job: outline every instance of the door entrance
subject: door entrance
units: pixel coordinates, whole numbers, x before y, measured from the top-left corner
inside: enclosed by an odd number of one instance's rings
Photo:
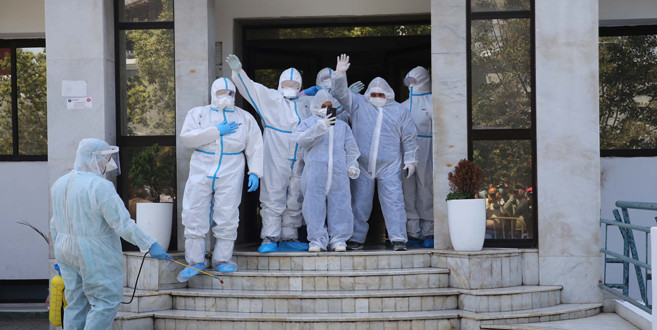
[[[351,66],[348,72],[349,84],[360,80],[367,86],[372,79],[378,76],[386,79],[395,92],[395,100],[400,103],[408,98],[409,92],[403,84],[403,78],[413,67],[420,66],[431,68],[429,19],[425,19],[415,22],[368,25],[300,26],[289,27],[253,25],[243,24],[242,29],[242,55],[243,67],[247,74],[255,81],[271,88],[277,88],[280,73],[290,67],[294,67],[302,74],[303,88],[315,86],[317,72],[325,67],[335,68],[337,56],[343,53],[350,55]],[[257,213],[259,208],[258,195],[251,193],[244,193],[240,212],[241,216],[238,237],[238,243],[260,242],[261,221]],[[376,192],[374,206],[369,220],[370,228],[366,243],[383,243],[385,239],[385,226]],[[245,100],[240,106],[258,118],[257,113]]]

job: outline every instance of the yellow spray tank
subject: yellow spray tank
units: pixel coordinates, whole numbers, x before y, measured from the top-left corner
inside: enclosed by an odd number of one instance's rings
[[[67,305],[64,294],[64,282],[59,267],[56,263],[54,267],[57,270],[58,274],[51,279],[50,288],[50,296],[49,317],[49,321],[56,327],[60,327],[63,323],[63,319],[64,309]]]

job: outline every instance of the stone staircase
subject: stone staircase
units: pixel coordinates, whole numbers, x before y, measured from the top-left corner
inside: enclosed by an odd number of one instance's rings
[[[186,283],[176,283],[175,276],[183,268],[175,263],[146,259],[133,303],[122,306],[112,328],[121,329],[324,329],[337,326],[344,329],[476,329],[489,327],[499,329],[515,324],[585,317],[599,313],[602,304],[561,304],[561,286],[538,286],[538,258],[535,250],[497,249],[473,253],[414,249],[408,251],[374,250],[340,253],[278,253],[263,255],[256,252],[235,252],[234,259],[239,267],[238,272],[222,276],[224,284],[208,276],[198,275]],[[126,302],[130,297],[141,259],[140,253],[126,252]],[[174,258],[184,262],[182,253],[174,253]]]

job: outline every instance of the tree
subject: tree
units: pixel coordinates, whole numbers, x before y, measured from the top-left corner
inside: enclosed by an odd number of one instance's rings
[[[137,67],[138,73],[128,78],[126,87],[127,93],[126,115],[127,123],[127,135],[175,135],[175,102],[174,43],[173,30],[167,29],[130,30],[126,32],[126,39],[127,59],[134,59]],[[158,17],[158,21],[173,21],[172,0],[163,0],[162,5],[163,9]]]
[[[471,25],[472,124],[473,128],[526,129],[531,127],[532,72],[531,67],[531,31],[530,20],[525,18],[516,19],[495,19],[473,20]],[[503,140],[501,141],[474,141],[473,160],[483,169],[487,184],[497,185],[502,183],[532,185],[532,149],[530,140]],[[518,10],[530,10],[529,2],[525,0],[478,0],[471,5],[478,11],[494,11],[511,9]]]
[[[47,155],[47,111],[46,56],[45,49],[37,48],[32,51],[25,48],[17,48],[16,53],[16,60],[18,108],[19,155]],[[9,155],[13,153],[11,75],[2,75],[0,79],[0,133],[0,154]],[[0,62],[0,69],[11,72],[11,57],[8,53]]]
[[[601,37],[599,46],[600,70],[600,139],[601,149],[637,149],[642,148],[657,149],[657,35],[638,35],[636,36],[623,36]]]

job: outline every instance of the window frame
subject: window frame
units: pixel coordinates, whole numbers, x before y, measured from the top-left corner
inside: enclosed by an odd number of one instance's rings
[[[600,26],[599,28],[598,45],[600,37],[623,36],[654,35],[657,35],[657,24],[652,25],[637,25],[629,26],[625,25],[621,26]],[[622,157],[626,158],[635,157],[653,157],[657,156],[657,148],[652,148],[650,149],[600,149],[600,157]]]
[[[533,228],[532,239],[485,239],[484,247],[493,247],[532,248],[538,247],[538,202],[536,149],[536,65],[535,42],[535,0],[530,0],[530,10],[488,11],[471,11],[472,0],[467,0],[466,7],[466,43],[467,87],[467,135],[468,159],[473,161],[473,141],[515,140],[529,140],[531,145],[533,201],[532,209],[533,217]],[[472,96],[473,92],[472,79],[472,35],[471,27],[473,21],[480,20],[507,19],[530,19],[530,42],[529,49],[530,55],[531,87],[532,91],[530,99],[531,103],[531,127],[521,129],[515,128],[503,129],[489,128],[477,129],[473,127],[473,115]]]
[[[10,48],[11,64],[11,89],[12,145],[12,154],[0,154],[0,161],[18,162],[27,161],[47,161],[48,157],[47,153],[44,155],[21,155],[19,152],[19,146],[18,103],[18,85],[17,64],[17,60],[16,56],[18,48],[22,48],[41,47],[45,49],[46,46],[45,39],[42,38],[38,39],[8,39],[0,40],[0,48]],[[47,98],[47,94],[43,97]]]

